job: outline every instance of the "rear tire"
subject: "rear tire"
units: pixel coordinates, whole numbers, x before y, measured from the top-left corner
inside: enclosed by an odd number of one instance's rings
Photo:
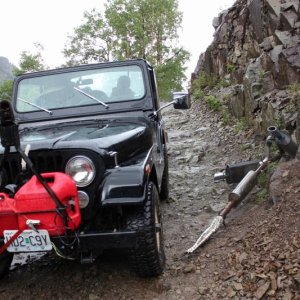
[[[5,251],[1,254],[0,255],[0,279],[4,278],[9,272],[10,266],[13,258],[13,254],[6,251]]]
[[[165,258],[163,233],[162,220],[159,208],[159,197],[157,189],[153,182],[149,182],[146,193],[146,198],[143,207],[139,208],[135,213],[128,217],[128,228],[137,232],[137,243],[135,248],[131,249],[131,263],[134,270],[139,277],[152,277],[160,275],[163,271],[165,264],[166,256]]]

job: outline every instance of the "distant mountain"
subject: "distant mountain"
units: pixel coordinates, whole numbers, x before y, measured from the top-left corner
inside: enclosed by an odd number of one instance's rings
[[[0,55],[0,83],[6,80],[9,80],[14,78],[12,71],[14,67],[9,61],[6,57],[1,57]]]

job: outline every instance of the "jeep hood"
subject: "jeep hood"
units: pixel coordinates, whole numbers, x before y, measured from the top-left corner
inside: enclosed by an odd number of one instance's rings
[[[20,133],[20,139],[23,147],[30,143],[31,147],[31,150],[46,149],[81,148],[93,150],[99,152],[100,150],[115,151],[126,156],[131,156],[130,153],[137,152],[148,148],[151,146],[152,134],[150,129],[142,122],[118,121],[113,121],[101,122],[97,121],[93,122],[82,122],[78,121],[56,125],[30,128],[24,128]]]

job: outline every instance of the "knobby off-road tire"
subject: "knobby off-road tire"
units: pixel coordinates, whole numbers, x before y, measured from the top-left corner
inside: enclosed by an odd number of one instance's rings
[[[0,255],[0,279],[1,279],[6,276],[9,272],[9,269],[13,258],[13,254],[6,251],[5,251],[1,254]]]
[[[157,189],[153,182],[149,182],[147,186],[146,197],[144,205],[136,212],[128,217],[128,228],[137,232],[137,244],[135,248],[131,250],[130,256],[132,267],[139,277],[152,277],[160,275],[163,271],[165,264],[165,260],[164,243],[162,221],[159,206],[160,199]]]
[[[163,173],[161,186],[160,197],[161,200],[167,200],[169,197],[169,171],[168,160],[167,149],[166,144],[164,144],[163,149],[164,155],[164,159],[165,165]]]

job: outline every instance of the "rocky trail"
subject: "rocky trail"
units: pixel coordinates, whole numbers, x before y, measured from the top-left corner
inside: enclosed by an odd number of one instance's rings
[[[299,174],[293,174],[287,163],[278,173],[273,182],[277,187],[277,198],[279,202],[284,192],[291,204],[286,207],[284,203],[273,208],[267,207],[256,197],[259,192],[256,188],[240,207],[232,212],[227,221],[228,226],[223,228],[205,245],[190,255],[185,254],[209,223],[226,203],[230,187],[224,182],[213,183],[213,175],[222,169],[226,164],[252,158],[262,145],[256,140],[236,131],[233,126],[223,126],[220,116],[216,113],[210,112],[197,101],[192,109],[184,111],[169,109],[163,112],[169,137],[168,145],[170,180],[170,200],[162,203],[167,261],[166,269],[162,277],[151,279],[140,279],[130,270],[127,258],[119,253],[110,253],[100,257],[93,265],[81,265],[75,262],[62,260],[52,256],[47,256],[38,261],[14,269],[0,284],[0,299],[162,299],[300,299],[299,293],[300,277],[299,201],[300,183]],[[281,188],[282,179],[289,184]]]

